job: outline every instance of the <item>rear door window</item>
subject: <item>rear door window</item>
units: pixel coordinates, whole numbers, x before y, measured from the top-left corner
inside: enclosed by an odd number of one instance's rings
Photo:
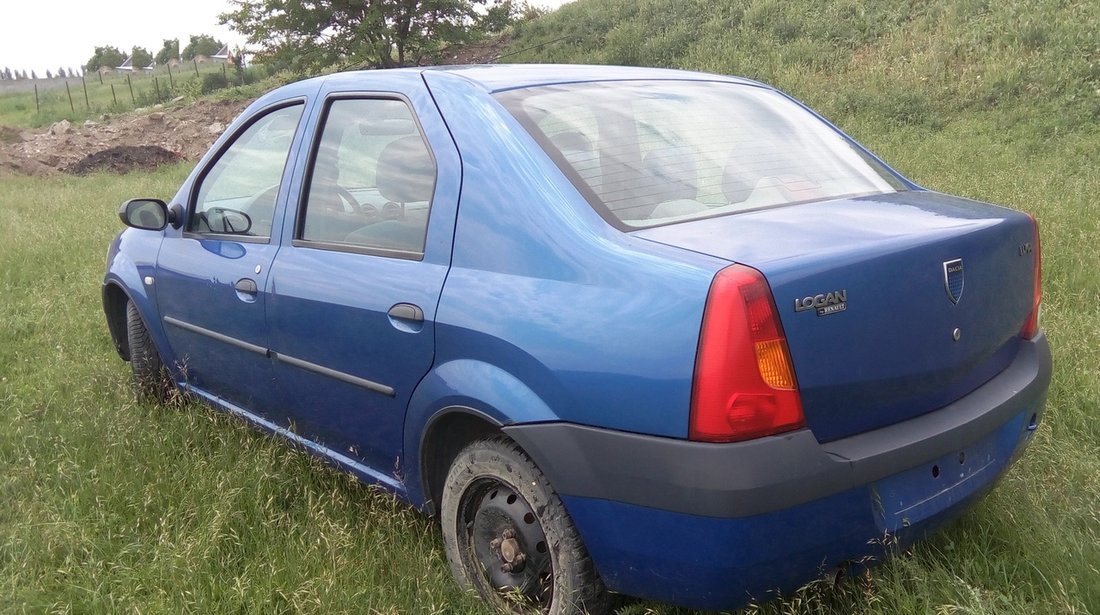
[[[302,244],[402,257],[418,257],[423,254],[430,204],[435,185],[436,169],[432,154],[410,109],[403,100],[375,98],[333,99],[327,109],[321,134],[313,156],[298,238]]]

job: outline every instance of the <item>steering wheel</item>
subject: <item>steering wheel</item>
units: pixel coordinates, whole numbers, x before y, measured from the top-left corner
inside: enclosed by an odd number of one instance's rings
[[[263,190],[248,201],[244,208],[243,212],[253,218],[252,235],[269,235],[273,220],[273,216],[278,195],[280,184],[276,184]]]

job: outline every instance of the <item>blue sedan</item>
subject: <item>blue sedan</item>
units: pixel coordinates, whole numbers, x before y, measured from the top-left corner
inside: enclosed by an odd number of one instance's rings
[[[107,323],[119,355],[131,363],[137,394],[155,400],[177,389],[280,435],[437,517],[455,580],[503,612],[601,613],[614,592],[707,609],[732,608],[783,593],[854,563],[873,562],[959,514],[993,485],[1026,446],[1041,420],[1051,372],[1051,353],[1039,324],[1041,259],[1037,222],[1025,213],[923,190],[791,97],[754,81],[717,75],[637,68],[522,65],[341,73],[290,84],[259,98],[227,129],[171,200],[133,198],[119,209],[126,228],[111,245],[102,293]]]

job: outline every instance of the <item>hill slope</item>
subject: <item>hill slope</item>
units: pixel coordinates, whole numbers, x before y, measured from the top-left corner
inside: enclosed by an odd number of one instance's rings
[[[1044,298],[1043,322],[1054,348],[1055,370],[1046,419],[1031,449],[988,499],[945,531],[840,592],[809,589],[786,601],[770,603],[750,613],[1100,613],[1100,423],[1095,418],[1100,402],[1100,255],[1100,217],[1094,213],[1100,188],[1100,2],[1035,0],[998,3],[991,0],[803,0],[579,0],[519,27],[503,61],[639,64],[743,75],[777,86],[817,109],[915,181],[931,188],[1034,212],[1042,230]],[[660,607],[638,606],[629,613],[666,613]]]
[[[520,25],[506,61],[580,62],[675,67],[746,76],[777,85],[836,120],[868,116],[897,125],[940,126],[967,111],[999,111],[1006,128],[1024,120],[1048,134],[1092,126],[1100,117],[1100,2],[1031,0],[999,3],[988,0],[911,0],[903,2],[844,0],[807,0],[800,2],[761,0],[578,0],[540,19]]]

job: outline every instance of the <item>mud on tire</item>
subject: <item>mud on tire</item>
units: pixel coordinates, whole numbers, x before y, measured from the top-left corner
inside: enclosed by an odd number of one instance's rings
[[[449,471],[441,499],[441,520],[446,553],[455,578],[464,588],[472,588],[484,600],[502,612],[560,615],[602,615],[610,608],[610,596],[599,577],[580,537],[560,500],[542,473],[522,450],[512,442],[502,437],[473,442],[458,454]]]

